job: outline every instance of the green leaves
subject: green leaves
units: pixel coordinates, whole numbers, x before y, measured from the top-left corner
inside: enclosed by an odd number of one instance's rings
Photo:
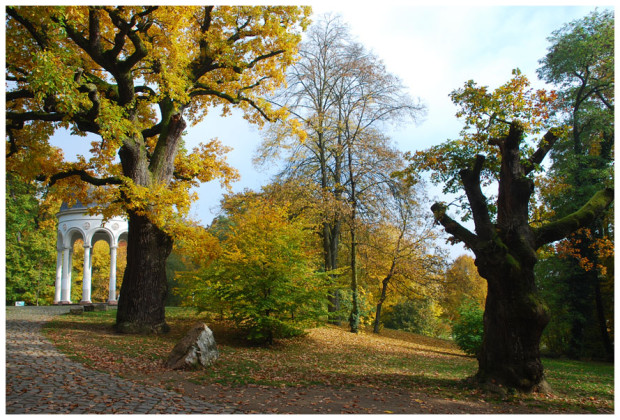
[[[463,303],[459,309],[459,318],[454,322],[452,331],[454,339],[458,346],[466,353],[470,355],[476,355],[481,351],[483,342],[483,318],[484,312],[479,303],[472,299]]]
[[[52,304],[54,291],[53,281],[55,277],[56,243],[55,219],[48,206],[38,201],[36,189],[10,173],[7,176],[6,217],[6,301],[9,305],[20,299],[30,305]]]

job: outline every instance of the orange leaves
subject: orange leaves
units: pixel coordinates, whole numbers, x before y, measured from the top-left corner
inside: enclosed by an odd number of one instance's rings
[[[528,133],[536,134],[555,125],[555,121],[551,121],[551,113],[556,106],[557,94],[553,91],[537,90],[531,89],[529,80],[516,68],[513,72],[513,78],[503,85],[490,92],[488,87],[479,87],[471,80],[467,82],[463,88],[455,90],[451,94],[452,101],[460,107],[457,116],[465,118],[465,125],[462,134],[464,141],[478,143],[477,150],[485,150],[489,139],[495,137],[499,137],[507,133],[510,122],[517,120],[521,122]]]
[[[509,132],[510,124],[518,122],[524,132],[520,152],[523,159],[529,159],[539,145],[541,133],[551,130],[558,136],[566,135],[566,128],[558,129],[561,125],[555,115],[560,105],[556,91],[536,90],[532,88],[527,77],[515,68],[512,78],[502,85],[494,89],[476,84],[473,80],[468,81],[460,88],[453,91],[449,96],[458,108],[456,116],[463,120],[463,128],[458,139],[448,140],[441,144],[408,156],[410,163],[409,174],[418,171],[431,171],[431,178],[434,183],[445,183],[444,192],[457,193],[461,189],[459,173],[462,169],[470,167],[476,155],[481,154],[487,157],[481,176],[482,187],[488,185],[498,178],[501,156],[498,139],[504,138]]]
[[[555,246],[555,250],[561,258],[567,258],[571,257],[576,259],[583,270],[588,271],[596,269],[602,277],[607,276],[607,267],[606,263],[614,258],[614,243],[609,237],[595,238],[590,229],[582,228],[565,240],[558,242]],[[582,254],[583,250],[581,244],[587,244],[587,248],[593,253],[595,259],[593,260]]]

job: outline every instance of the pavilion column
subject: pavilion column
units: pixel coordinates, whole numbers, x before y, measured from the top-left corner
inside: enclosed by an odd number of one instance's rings
[[[117,250],[117,246],[110,246],[110,269],[109,292],[109,297],[108,304],[113,305],[117,305],[116,294],[116,264]]]
[[[83,271],[82,294],[82,299],[79,304],[91,304],[91,274],[92,268],[90,254],[91,256],[91,249],[90,245],[84,244],[84,256]]]
[[[61,304],[71,304],[71,260],[72,260],[71,256],[72,252],[71,252],[69,247],[65,247],[63,251],[62,280],[61,278]]]
[[[59,304],[61,300],[61,291],[63,263],[63,249],[57,249],[57,263],[56,270],[55,289],[54,304]]]

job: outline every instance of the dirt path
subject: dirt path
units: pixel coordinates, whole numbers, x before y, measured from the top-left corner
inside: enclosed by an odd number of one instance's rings
[[[480,400],[467,401],[434,397],[425,393],[391,387],[360,387],[341,389],[323,386],[293,387],[275,387],[251,384],[244,386],[231,387],[217,384],[207,385],[198,385],[187,379],[187,372],[167,372],[156,377],[135,377],[134,379],[146,384],[163,386],[194,399],[202,399],[213,404],[220,404],[233,407],[245,413],[279,414],[517,414],[548,413],[548,411],[530,407],[522,403],[491,402]]]

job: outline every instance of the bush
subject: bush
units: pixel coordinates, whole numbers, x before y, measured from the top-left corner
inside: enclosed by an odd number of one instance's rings
[[[409,300],[395,304],[394,306],[387,310],[383,322],[385,327],[428,336],[437,336],[440,329],[440,325],[432,300],[427,298],[423,299]]]
[[[232,215],[230,219],[233,227],[221,245],[223,251],[219,257],[198,276],[193,290],[196,306],[201,310],[209,311],[220,310],[223,315],[234,322],[244,333],[247,340],[257,344],[272,344],[275,339],[292,337],[304,333],[304,328],[311,326],[323,316],[326,291],[323,287],[323,276],[316,271],[320,255],[314,251],[313,244],[314,236],[304,220],[291,218],[287,208],[276,206],[267,201],[258,201],[248,204],[244,211]]]
[[[452,335],[457,345],[468,355],[478,355],[481,351],[483,340],[483,319],[484,311],[476,301],[468,300],[461,305],[458,310],[459,316],[452,326]]]

